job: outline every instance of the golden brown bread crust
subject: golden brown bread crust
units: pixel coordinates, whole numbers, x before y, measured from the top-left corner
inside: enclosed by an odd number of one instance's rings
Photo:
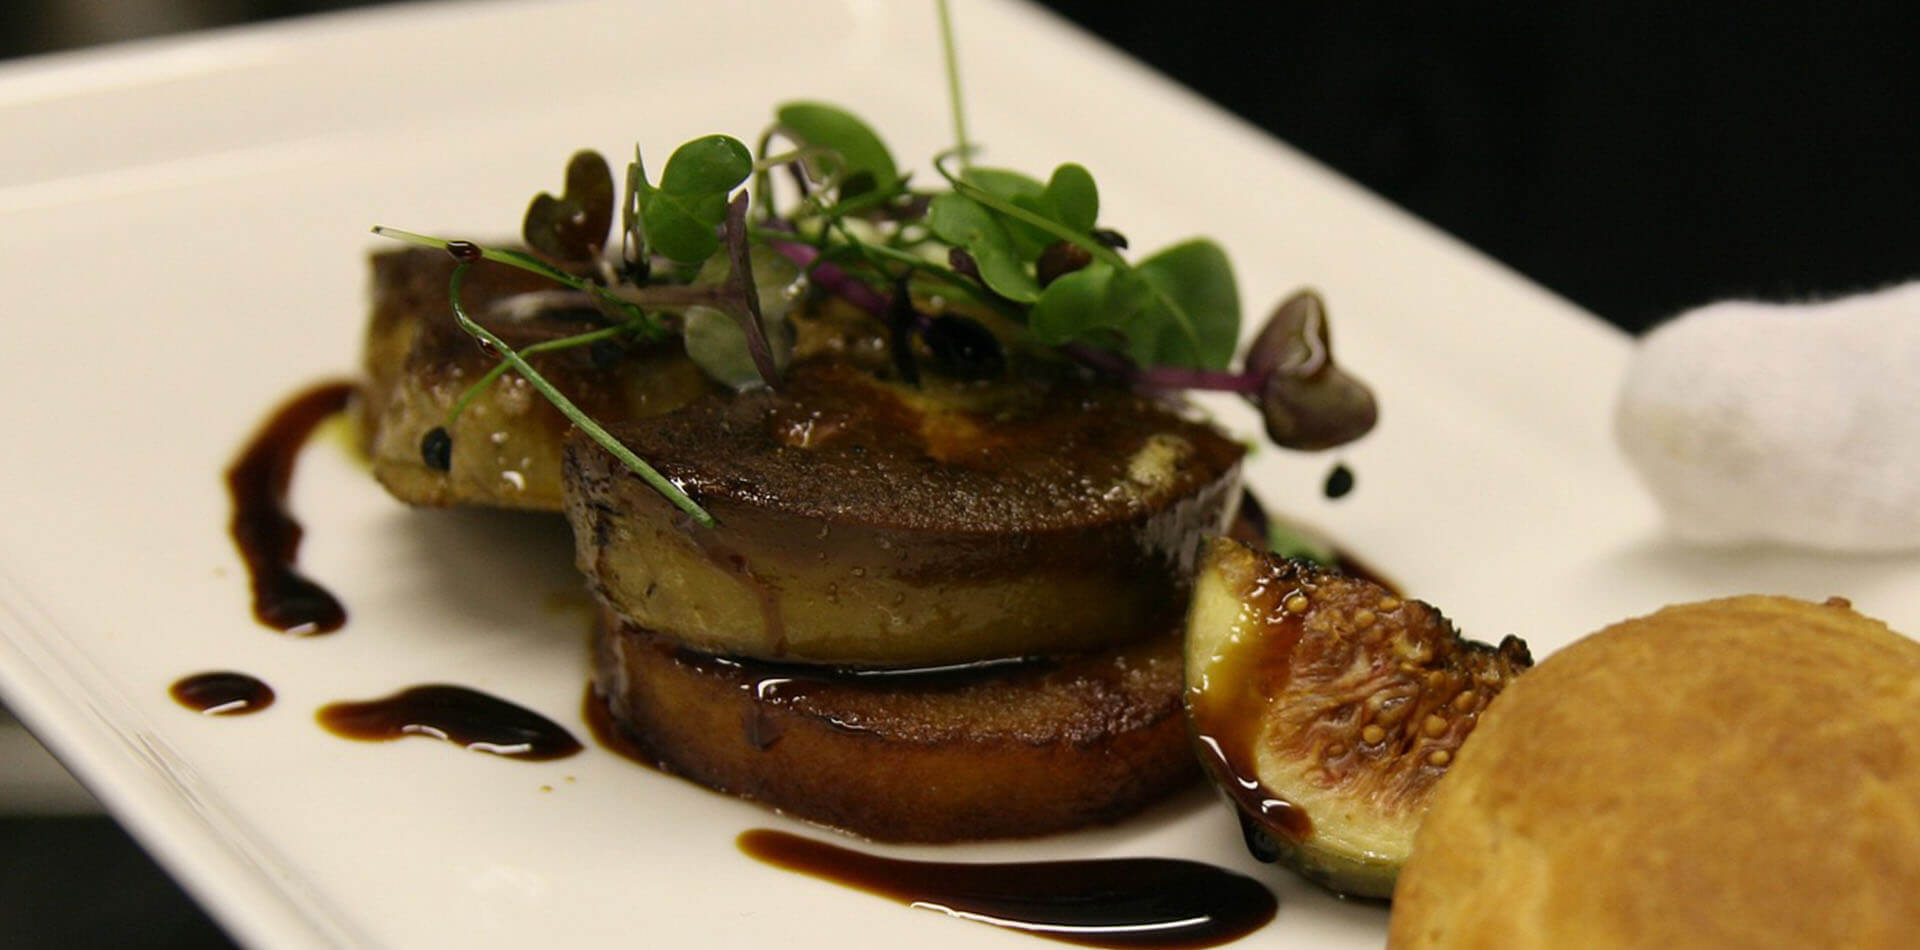
[[[457,396],[498,362],[455,324],[447,293],[454,261],[443,251],[412,248],[372,256],[372,312],[364,350],[363,424],[375,476],[396,498],[411,504],[437,506],[460,504],[557,511],[562,507],[560,473],[563,442],[572,424],[516,374],[508,373],[468,408],[450,432],[453,442],[451,471],[438,473],[423,465],[420,446],[425,432],[442,424]],[[675,409],[711,386],[674,343],[631,347],[607,366],[597,366],[587,347],[529,357],[537,369],[592,416],[604,422]],[[482,261],[468,274],[463,301],[471,314],[517,349],[604,326],[586,313],[556,311],[517,321],[493,313],[495,304],[519,295],[556,289],[550,280],[510,267]]]
[[[1212,429],[1124,391],[1075,383],[1006,382],[989,387],[901,388],[843,362],[796,363],[778,391],[709,398],[674,413],[611,428],[615,435],[706,507],[720,521],[718,530],[695,527],[600,447],[578,437],[569,444],[567,491],[580,565],[601,598],[628,621],[713,652],[776,659],[872,665],[918,665],[1103,648],[1170,629],[1181,618],[1201,542],[1224,528],[1237,505],[1240,446]]]
[[[1389,946],[1404,948],[1633,947],[1911,947],[1920,923],[1920,646],[1835,600],[1823,606],[1785,598],[1753,596],[1677,606],[1608,628],[1557,653],[1514,684],[1490,709],[1438,790],[1396,891]]]
[[[1109,651],[1050,662],[953,675],[849,680],[798,667],[743,664],[698,655],[637,628],[610,621],[604,612],[596,638],[595,689],[623,734],[669,771],[794,815],[882,841],[944,841],[1037,835],[1122,818],[1198,777],[1180,709],[1181,671],[1178,636],[1169,635]]]

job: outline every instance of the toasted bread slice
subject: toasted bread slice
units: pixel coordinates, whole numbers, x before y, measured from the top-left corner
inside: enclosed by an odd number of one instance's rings
[[[615,434],[714,514],[718,528],[695,526],[600,447],[578,437],[569,444],[567,491],[580,563],[601,599],[628,621],[716,654],[862,666],[920,665],[1099,649],[1154,634],[1179,624],[1203,539],[1224,529],[1238,504],[1240,446],[1212,428],[1121,389],[1060,381],[905,387],[842,362],[797,363],[779,390],[705,399],[674,413],[613,428]]]
[[[614,729],[659,766],[705,785],[880,841],[944,841],[1035,835],[1119,819],[1187,784],[1198,775],[1181,710],[1180,641],[1175,631],[1127,646],[1055,661],[1025,661],[967,669],[876,675],[724,659],[701,654],[604,613],[596,637],[595,701],[603,703]]]
[[[457,397],[498,361],[455,325],[447,293],[453,262],[443,251],[408,249],[373,256],[372,315],[365,343],[362,418],[375,477],[403,502],[426,506],[471,505],[557,511],[563,506],[560,482],[562,445],[572,425],[517,374],[507,373],[474,402],[450,430],[453,446],[450,471],[435,471],[424,464],[420,445],[427,431],[443,424]],[[530,357],[537,369],[592,416],[604,422],[673,410],[708,390],[711,385],[674,342],[596,354],[584,347]],[[516,348],[604,327],[590,311],[548,309],[515,318],[509,301],[528,302],[531,294],[553,291],[555,285],[542,277],[484,261],[474,266],[466,282],[464,303],[469,313]]]

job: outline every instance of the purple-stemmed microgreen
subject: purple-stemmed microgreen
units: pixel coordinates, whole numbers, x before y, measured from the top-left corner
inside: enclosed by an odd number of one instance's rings
[[[1377,416],[1370,391],[1331,361],[1323,305],[1310,293],[1294,296],[1269,319],[1238,371],[1231,369],[1242,316],[1234,273],[1222,248],[1198,237],[1128,260],[1128,240],[1100,222],[1100,188],[1084,165],[1061,162],[1044,181],[1013,170],[976,166],[964,116],[949,10],[938,4],[955,144],[931,162],[945,188],[914,189],[880,136],[860,118],[830,103],[797,101],[779,106],[755,153],[729,135],[703,135],[674,149],[654,183],[637,148],[618,195],[606,160],[587,150],[570,158],[561,195],[540,192],[530,203],[521,230],[528,249],[489,248],[383,227],[375,233],[456,255],[455,291],[467,268],[482,259],[534,272],[572,292],[515,298],[508,317],[525,318],[528,307],[593,309],[605,326],[512,351],[454,300],[458,325],[497,350],[502,360],[455,400],[444,425],[423,439],[422,458],[441,471],[451,464],[450,428],[464,410],[506,371],[518,371],[578,425],[691,515],[699,507],[617,443],[535,373],[525,357],[580,346],[609,347],[679,338],[693,362],[715,380],[737,389],[778,385],[792,332],[786,315],[801,281],[874,317],[889,339],[897,376],[911,385],[926,369],[960,381],[994,379],[1009,373],[1008,345],[1053,351],[1099,375],[1148,389],[1232,391],[1259,405],[1273,441],[1293,448],[1320,449],[1359,437]],[[798,197],[785,209],[774,205],[775,174],[789,171]],[[995,317],[991,325],[948,306],[951,299]],[[617,209],[617,253],[607,248]]]
[[[1062,344],[1063,353],[1107,375],[1146,389],[1225,392],[1240,395],[1260,409],[1270,441],[1285,448],[1308,451],[1330,448],[1353,441],[1372,429],[1378,418],[1377,404],[1370,389],[1334,362],[1324,301],[1312,290],[1299,291],[1278,306],[1251,345],[1240,372],[1207,370],[1176,366],[1141,366],[1110,350],[1079,343]]]
[[[743,332],[749,354],[762,380],[770,387],[777,384],[779,372],[764,329],[763,313],[750,259],[746,220],[748,197],[744,191],[734,197],[727,207],[723,231],[728,261],[730,265],[727,282],[739,304],[732,311]]]

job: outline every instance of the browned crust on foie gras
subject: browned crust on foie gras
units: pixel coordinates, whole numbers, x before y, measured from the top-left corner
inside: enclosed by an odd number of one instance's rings
[[[458,396],[493,367],[498,359],[456,326],[448,296],[454,260],[439,250],[411,248],[372,255],[372,313],[365,340],[362,421],[374,476],[395,496],[410,504],[429,506],[468,505],[557,511],[562,507],[561,457],[570,422],[517,374],[508,372],[470,406],[450,430],[453,446],[450,472],[433,471],[422,462],[421,441],[428,431],[442,424]],[[588,348],[575,348],[528,357],[537,370],[591,416],[605,422],[673,410],[708,390],[710,384],[673,341],[631,346],[609,366],[597,366]],[[462,299],[470,314],[516,349],[606,326],[588,311],[551,310],[523,320],[505,316],[501,305],[513,297],[560,289],[552,280],[484,260],[470,269]]]
[[[1204,539],[1224,529],[1238,502],[1240,446],[1209,427],[1129,392],[1074,382],[1007,382],[988,387],[899,387],[843,363],[796,364],[780,390],[704,399],[678,412],[614,428],[617,437],[716,516],[718,528],[699,528],[597,445],[577,437],[568,444],[568,499],[581,565],[601,599],[628,621],[717,654],[857,665],[921,665],[1104,648],[1174,627],[1184,613],[1194,566]]]
[[[829,671],[713,659],[603,615],[596,637],[596,694],[622,735],[662,767],[699,783],[811,820],[878,840],[933,842],[1036,835],[1118,820],[1190,783],[1198,774],[1180,708],[1181,672],[1178,636],[1173,632],[1120,648],[1002,671],[847,678]]]

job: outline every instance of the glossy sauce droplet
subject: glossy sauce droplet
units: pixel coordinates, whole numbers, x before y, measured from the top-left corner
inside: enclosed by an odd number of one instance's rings
[[[580,752],[581,744],[563,727],[535,712],[497,697],[461,686],[438,684],[413,687],[378,700],[333,703],[318,710],[317,718],[332,734],[363,741],[389,741],[413,734],[448,741],[474,751],[527,760],[553,760]]]
[[[170,695],[183,706],[206,715],[218,716],[239,715],[257,712],[271,705],[276,696],[268,684],[248,674],[230,671],[211,671],[183,677],[170,686]]]
[[[1198,948],[1229,943],[1267,924],[1278,905],[1272,893],[1253,879],[1203,863],[1173,859],[1139,858],[1012,863],[949,863],[885,858],[778,831],[755,828],[737,838],[739,849],[760,861],[952,916],[1070,943],[1100,947]]]
[[[1352,471],[1343,463],[1337,463],[1327,476],[1324,483],[1323,490],[1326,497],[1330,499],[1338,499],[1344,497],[1355,488],[1355,477]]]
[[[250,574],[254,614],[262,624],[296,636],[324,633],[339,629],[347,619],[343,605],[329,592],[299,572],[295,566],[303,530],[285,506],[296,457],[321,422],[346,408],[355,389],[353,383],[337,382],[315,386],[282,405],[268,419],[225,474],[233,508],[230,531]]]

